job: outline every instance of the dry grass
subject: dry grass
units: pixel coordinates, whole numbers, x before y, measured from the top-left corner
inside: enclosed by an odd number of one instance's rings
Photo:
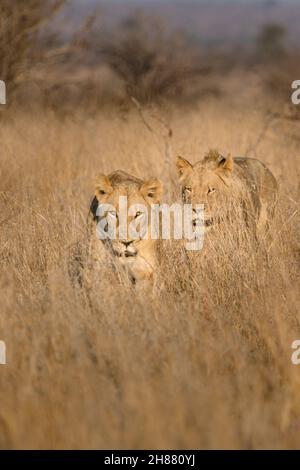
[[[163,288],[155,296],[132,292],[129,286],[111,282],[106,270],[90,272],[93,290],[77,284],[70,274],[76,252],[85,246],[85,222],[95,173],[121,168],[140,176],[154,176],[173,181],[174,169],[167,177],[162,174],[165,168],[164,144],[156,141],[134,113],[127,116],[98,116],[86,119],[84,114],[62,122],[52,114],[29,116],[18,113],[1,122],[0,263],[0,338],[6,342],[8,364],[0,367],[0,448],[295,448],[300,446],[300,405],[299,401],[300,369],[291,364],[291,342],[300,338],[299,253],[299,228],[297,194],[299,163],[298,142],[277,122],[269,130],[257,147],[257,155],[270,166],[280,183],[280,204],[272,227],[273,243],[257,247],[250,237],[232,236],[225,232],[207,241],[203,251],[187,259],[178,245],[166,244],[161,276]],[[211,146],[243,155],[257,140],[264,123],[263,114],[251,112],[244,107],[213,102],[193,111],[171,111],[170,120],[174,133],[174,150],[193,161]]]

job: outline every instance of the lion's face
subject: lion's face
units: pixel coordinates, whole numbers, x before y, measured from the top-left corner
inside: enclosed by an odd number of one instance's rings
[[[150,233],[151,214],[151,204],[158,204],[160,199],[162,190],[162,185],[158,180],[154,178],[144,182],[136,179],[124,178],[120,182],[120,179],[101,174],[97,176],[95,194],[100,205],[103,204],[111,206],[111,209],[105,212],[106,220],[110,220],[116,227],[116,238],[109,241],[113,254],[119,258],[123,263],[129,263],[135,259],[139,254],[140,249],[145,247],[149,240],[143,239],[141,227],[144,229],[148,228],[148,233]],[[119,231],[120,213],[121,209],[125,215],[127,223],[127,231],[120,236]],[[132,224],[137,228],[138,237],[133,238],[129,229]],[[126,198],[127,209],[124,213],[124,207],[119,207],[123,197]]]
[[[182,157],[178,157],[177,162],[177,169],[182,191],[182,198],[184,203],[189,203],[194,205],[199,204],[204,204],[204,221],[206,230],[210,229],[216,221],[222,219],[224,208],[224,204],[230,197],[230,179],[233,166],[233,160],[231,156],[225,158],[213,151],[208,154],[202,161],[193,165]]]

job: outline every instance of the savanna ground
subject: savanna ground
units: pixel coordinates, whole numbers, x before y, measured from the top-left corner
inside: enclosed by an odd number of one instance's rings
[[[253,104],[212,100],[188,110],[175,108],[164,113],[173,130],[173,152],[196,162],[212,146],[236,155],[257,156],[272,169],[280,185],[279,205],[271,225],[272,239],[258,245],[251,237],[222,232],[216,237],[206,238],[204,249],[189,260],[175,243],[164,243],[159,292],[141,293],[111,277],[105,269],[89,271],[89,282],[78,283],[74,274],[78,256],[86,246],[86,219],[96,173],[123,169],[140,177],[157,176],[170,185],[165,200],[178,198],[174,164],[166,162],[163,131],[150,112],[148,117],[158,134],[150,134],[135,109],[127,113],[101,113],[87,117],[83,111],[64,119],[51,112],[18,113],[2,114],[1,128],[0,255],[0,337],[7,345],[7,366],[0,366],[0,448],[248,448],[296,448],[300,446],[300,367],[291,364],[291,342],[300,338],[299,183],[299,144],[297,124],[277,119],[262,134],[267,118],[262,105],[255,112]],[[78,263],[84,281],[85,266]]]

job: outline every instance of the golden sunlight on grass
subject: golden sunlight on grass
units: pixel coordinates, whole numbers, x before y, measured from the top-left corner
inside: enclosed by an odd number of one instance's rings
[[[96,173],[122,169],[139,177],[158,177],[171,188],[166,197],[169,201],[179,197],[174,164],[166,165],[163,139],[151,134],[134,111],[118,116],[98,114],[92,120],[83,114],[64,120],[51,113],[26,116],[19,112],[1,124],[0,253],[0,331],[7,348],[7,366],[0,366],[0,448],[300,448],[300,368],[291,364],[292,342],[300,338],[299,251],[299,175],[299,145],[279,122],[275,122],[253,150],[264,124],[264,114],[247,110],[244,106],[209,103],[189,112],[175,109],[168,116],[173,132],[174,157],[179,154],[197,162],[210,147],[240,155],[257,156],[271,168],[280,185],[279,203],[271,228],[272,240],[258,245],[249,237],[223,230],[216,236],[208,236],[201,252],[187,256],[176,242],[165,242],[161,248],[164,254],[160,274],[160,289],[154,294],[132,290],[129,284],[112,279],[107,269],[86,271],[84,263],[76,262],[86,246],[86,219]],[[72,274],[79,268],[83,281],[79,284]]]

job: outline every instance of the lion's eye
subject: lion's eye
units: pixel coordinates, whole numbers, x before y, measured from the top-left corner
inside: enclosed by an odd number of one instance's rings
[[[137,211],[135,215],[135,218],[137,218],[141,216],[142,214],[143,216],[143,212],[139,211]]]
[[[209,188],[207,193],[208,195],[213,193],[217,190],[214,188]]]
[[[185,186],[184,191],[188,193],[192,192],[192,188],[190,187],[186,187]]]
[[[113,218],[117,218],[117,213],[112,211],[111,211],[107,213],[109,214],[108,215]]]

